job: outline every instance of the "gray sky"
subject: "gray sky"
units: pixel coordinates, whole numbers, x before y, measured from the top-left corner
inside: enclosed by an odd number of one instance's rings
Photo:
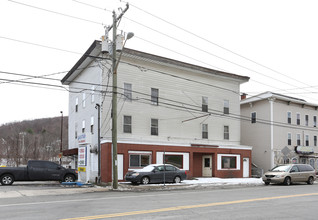
[[[124,16],[118,29],[135,33],[135,37],[128,41],[126,47],[195,64],[250,77],[250,82],[243,84],[240,91],[253,95],[267,91],[271,91],[304,99],[309,102],[318,104],[317,59],[318,48],[317,13],[318,4],[317,0],[268,0],[264,1],[246,0],[198,0],[194,1],[168,0],[131,0],[129,9]],[[51,86],[56,85],[61,86],[59,81],[73,66],[93,42],[104,34],[104,26],[112,23],[112,11],[114,10],[119,14],[118,8],[125,8],[125,2],[117,0],[83,0],[79,1],[69,0],[18,0],[14,1],[2,0],[0,4],[0,18],[1,22],[0,37],[0,94],[1,100],[0,115],[0,124],[16,121],[46,117],[60,116],[60,111],[68,115],[68,93],[65,89]],[[27,79],[24,75],[41,76],[46,75],[57,80]],[[12,80],[21,80],[25,83],[12,82]]]

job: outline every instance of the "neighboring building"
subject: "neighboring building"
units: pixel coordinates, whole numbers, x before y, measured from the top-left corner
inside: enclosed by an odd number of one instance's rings
[[[270,92],[266,92],[256,96],[241,100],[241,115],[242,119],[241,126],[241,143],[253,146],[252,158],[254,163],[266,171],[278,164],[293,163],[298,163],[311,164],[316,170],[318,167],[318,153],[317,140],[318,132],[317,125],[318,105],[309,103],[304,100]]]
[[[238,117],[240,113],[240,84],[247,82],[249,78],[186,63],[130,49],[124,49],[118,69],[118,168],[118,180],[123,180],[125,174],[128,170],[142,167],[152,163],[170,163],[188,171],[188,177],[214,176],[219,177],[250,177],[251,151],[253,147],[240,145],[240,121]],[[110,56],[101,53],[101,42],[95,41],[83,56],[62,80],[63,85],[69,85],[69,150],[64,153],[69,155],[78,149],[78,166],[82,180],[94,181],[98,172],[98,156],[96,151],[98,144],[98,112],[95,104],[101,105],[101,182],[112,182],[111,123],[112,78]]]

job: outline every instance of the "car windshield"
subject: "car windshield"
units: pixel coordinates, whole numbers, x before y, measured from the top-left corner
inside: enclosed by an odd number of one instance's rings
[[[291,165],[281,165],[283,166],[278,166],[273,168],[271,171],[276,172],[286,172],[290,169]]]

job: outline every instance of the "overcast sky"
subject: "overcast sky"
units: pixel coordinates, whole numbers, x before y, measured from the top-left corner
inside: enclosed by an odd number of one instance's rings
[[[318,1],[314,0],[268,0],[264,1],[250,0],[198,0],[194,1],[174,0],[131,0],[129,9],[124,16],[118,29],[127,32],[134,32],[135,37],[127,42],[126,47],[203,66],[250,77],[250,82],[243,84],[240,90],[251,96],[267,91],[271,91],[304,99],[309,102],[318,104],[317,56],[318,50],[318,12]],[[16,121],[59,116],[61,111],[68,116],[68,92],[64,89],[55,86],[61,86],[60,81],[95,40],[99,40],[104,33],[104,26],[112,23],[112,10],[120,15],[120,7],[124,10],[126,2],[117,0],[83,0],[79,1],[69,0],[18,0],[14,1],[0,0],[0,95],[1,99],[0,114],[0,124]],[[24,75],[41,76],[46,75],[57,80],[27,79]]]

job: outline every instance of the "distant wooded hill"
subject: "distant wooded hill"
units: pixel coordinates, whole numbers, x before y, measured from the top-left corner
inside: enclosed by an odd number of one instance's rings
[[[58,161],[58,155],[60,151],[61,135],[61,117],[55,117],[53,118],[47,118],[18,122],[8,123],[0,126],[0,165],[14,166],[18,166],[21,164],[26,164],[27,161],[31,159],[40,159],[45,160]],[[68,141],[68,117],[64,116],[63,119],[63,129],[62,144],[63,150],[67,149]]]

